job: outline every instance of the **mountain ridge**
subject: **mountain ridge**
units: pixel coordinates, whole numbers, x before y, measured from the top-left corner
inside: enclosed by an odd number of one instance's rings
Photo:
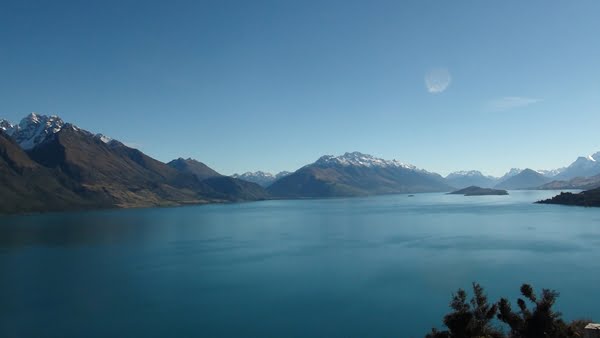
[[[240,179],[245,181],[250,182],[256,183],[264,187],[267,187],[277,180],[292,173],[287,171],[282,171],[274,175],[274,174],[268,172],[260,171],[255,172],[246,172],[242,174],[233,174],[231,177]]]
[[[95,134],[63,121],[56,116],[49,117],[44,115],[30,114],[22,121],[20,130],[12,125],[11,136],[4,129],[9,130],[11,123],[3,123],[1,149],[4,187],[0,192],[5,200],[18,200],[21,205],[6,202],[0,208],[1,213],[64,210],[75,208],[140,207],[164,206],[264,199],[268,197],[266,191],[257,185],[229,178],[204,181],[205,179],[218,177],[198,177],[197,173],[174,168],[122,143],[99,134]],[[207,171],[222,176],[206,166]],[[203,164],[195,161],[196,168]],[[60,203],[61,199],[68,202]]]
[[[4,189],[5,197],[12,193],[29,196],[38,209],[44,209],[43,203],[36,202],[35,192],[48,196],[45,184],[61,194],[60,199],[71,201],[74,207],[122,207],[155,206],[283,198],[306,198],[360,196],[382,194],[448,191],[474,185],[486,188],[519,189],[560,187],[573,188],[577,183],[579,188],[595,187],[595,177],[576,178],[564,181],[548,179],[572,174],[574,169],[595,169],[600,159],[600,152],[586,157],[580,157],[568,167],[550,170],[512,169],[498,179],[475,170],[453,172],[445,177],[394,159],[388,160],[355,151],[336,156],[325,155],[291,173],[282,172],[275,175],[260,171],[224,176],[198,160],[180,158],[164,163],[103,134],[95,134],[64,121],[59,116],[30,113],[16,125],[0,118],[0,131],[2,138],[2,164],[4,181],[13,180]]]
[[[276,181],[267,189],[273,196],[301,198],[360,196],[382,194],[420,192],[448,191],[452,189],[441,176],[394,160],[390,161],[357,152],[353,152],[337,156],[330,155],[322,156],[318,160],[299,169],[295,172]]]
[[[549,182],[550,178],[546,177],[537,171],[528,168],[523,170],[517,174],[512,176],[507,179],[500,182],[493,187],[496,189],[515,190],[522,189],[534,189],[544,184]]]

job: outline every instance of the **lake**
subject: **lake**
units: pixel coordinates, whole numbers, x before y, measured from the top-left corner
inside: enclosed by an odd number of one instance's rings
[[[0,217],[0,337],[422,337],[433,326],[440,327],[452,293],[459,287],[468,288],[473,280],[482,284],[493,301],[504,295],[516,301],[521,283],[530,282],[537,291],[549,287],[562,292],[556,307],[569,319],[584,317],[600,320],[600,209],[532,204],[537,200],[557,194],[551,191],[511,191],[509,196],[468,197],[442,194],[391,195],[363,198],[277,201],[168,208],[116,210]]]

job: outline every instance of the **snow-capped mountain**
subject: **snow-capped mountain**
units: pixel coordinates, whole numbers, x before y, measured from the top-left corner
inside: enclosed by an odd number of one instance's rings
[[[469,171],[460,171],[454,172],[446,176],[446,180],[454,187],[459,188],[463,188],[471,186],[476,186],[485,188],[489,188],[493,186],[498,182],[498,178],[491,176],[485,175],[479,171],[475,170],[471,170]]]
[[[336,166],[338,165],[345,166],[380,167],[395,167],[416,170],[417,168],[413,165],[402,163],[396,160],[386,160],[358,152],[347,152],[341,156],[325,155],[318,159],[313,165],[325,167],[328,166]]]
[[[100,133],[99,133],[95,135],[96,138],[103,142],[107,144],[113,141],[113,139],[107,136]]]
[[[61,118],[55,115],[49,116],[43,115],[39,115],[35,113],[31,113],[20,121],[19,125],[13,125],[11,129],[6,129],[7,133],[20,145],[22,149],[29,150],[41,143],[49,136],[61,130],[65,123]]]
[[[543,175],[536,170],[528,169],[523,169],[519,173],[499,182],[494,188],[499,189],[513,189],[511,190],[520,189],[531,189],[536,188],[544,184],[548,183],[551,179]]]
[[[283,171],[275,175],[271,173],[260,171],[255,172],[248,172],[241,174],[235,174],[231,176],[234,178],[241,179],[250,182],[256,183],[264,187],[268,186],[280,178],[287,176],[291,172]]]
[[[337,156],[328,155],[320,157],[316,162],[306,165],[293,173],[278,180],[268,187],[268,191],[275,197],[297,197],[301,198],[353,196],[400,193],[433,192],[449,191],[453,189],[442,176],[393,160],[386,160],[357,152],[353,152]]]
[[[576,177],[587,177],[594,176],[600,174],[600,152],[597,152],[591,155],[579,157],[570,165],[560,173],[556,177],[556,179],[565,180],[572,179]]]
[[[21,120],[19,124],[15,125],[4,119],[0,119],[0,128],[15,140],[23,150],[30,150],[42,143],[50,136],[62,130],[65,126],[69,125],[75,130],[90,133],[73,125],[66,123],[57,115],[44,115],[35,113],[31,113]],[[113,139],[102,134],[96,134],[94,137],[105,143],[110,143]]]
[[[292,172],[286,171],[282,171],[280,172],[274,176],[276,180],[289,175],[293,173]]]
[[[563,167],[561,168],[546,170],[548,169],[543,169],[533,170],[544,176],[550,178],[555,176],[561,173],[567,169]],[[521,173],[525,169],[515,168],[511,168],[508,172],[498,179],[499,181],[503,181],[514,176]]]
[[[449,174],[446,178],[449,179],[460,177],[483,177],[494,178],[493,176],[489,176],[485,175],[481,172],[476,170],[471,170],[469,171],[457,171]]]
[[[500,182],[512,177],[522,172],[525,169],[515,168],[511,168],[511,169],[497,180],[500,181]]]
[[[561,168],[546,170],[543,169],[535,170],[539,173],[547,177],[553,177],[563,172],[563,171],[567,169],[564,167]]]
[[[2,119],[0,119],[0,130],[10,135],[11,135],[14,130],[14,125],[9,122],[9,121]]]

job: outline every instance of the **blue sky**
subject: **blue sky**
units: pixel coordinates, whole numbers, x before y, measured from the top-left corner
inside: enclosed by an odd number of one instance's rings
[[[442,174],[465,169],[478,169],[498,176],[512,167],[553,168],[569,164],[578,156],[600,151],[600,26],[598,1],[254,1],[5,1],[0,2],[0,116],[16,122],[29,112],[52,113],[83,128],[113,136],[163,161],[182,156],[199,159],[222,173],[293,170],[324,155],[356,150],[389,159],[394,158]],[[434,88],[425,86],[428,73]]]

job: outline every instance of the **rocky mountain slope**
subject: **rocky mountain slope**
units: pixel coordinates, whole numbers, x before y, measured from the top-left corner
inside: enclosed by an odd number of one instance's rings
[[[220,178],[220,174],[198,162],[190,162],[186,168],[175,168],[152,158],[137,150],[99,134],[94,134],[68,123],[64,123],[60,118],[31,114],[16,127],[4,122],[6,131],[2,131],[2,144],[3,164],[2,179],[6,182],[2,190],[3,201],[19,201],[19,203],[4,203],[0,208],[2,213],[56,210],[62,210],[72,208],[135,207],[160,206],[216,202],[263,199],[269,195],[260,186],[229,178]],[[216,180],[204,182],[208,178]]]

